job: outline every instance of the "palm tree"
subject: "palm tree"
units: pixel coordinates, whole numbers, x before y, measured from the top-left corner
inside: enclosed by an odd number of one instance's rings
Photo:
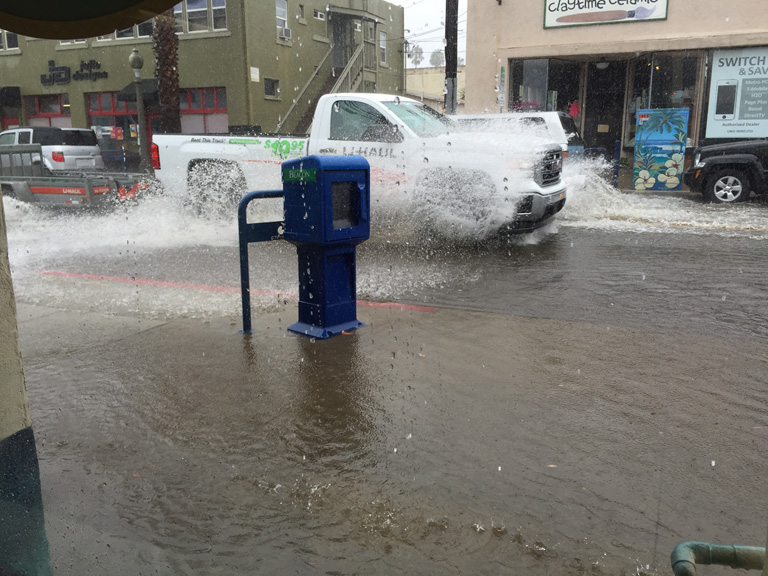
[[[685,116],[677,109],[663,109],[652,111],[649,118],[644,124],[640,126],[637,140],[640,142],[639,146],[642,147],[651,137],[655,133],[659,133],[670,132],[675,134],[677,140],[680,141],[681,135],[687,133],[687,125]]]
[[[159,101],[161,112],[161,130],[165,133],[181,133],[179,95],[178,52],[179,39],[176,33],[174,13],[172,8],[155,17],[152,37],[153,41],[153,49],[156,61],[155,74],[157,80]]]
[[[418,44],[414,44],[409,52],[409,57],[415,67],[418,67],[420,63],[424,60],[424,56],[423,49]]]

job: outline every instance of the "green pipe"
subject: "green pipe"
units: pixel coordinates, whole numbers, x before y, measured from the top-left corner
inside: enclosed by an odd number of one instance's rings
[[[709,565],[722,565],[745,570],[763,570],[766,552],[765,548],[743,546],[715,545],[703,542],[688,541],[677,545],[673,551],[671,557],[672,568],[675,576],[694,576],[696,572],[696,564]]]

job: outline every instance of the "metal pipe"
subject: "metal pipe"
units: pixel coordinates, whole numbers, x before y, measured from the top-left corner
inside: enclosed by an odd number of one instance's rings
[[[280,198],[284,197],[284,190],[270,190],[268,191],[255,191],[247,193],[238,204],[238,224],[241,282],[241,299],[243,319],[243,334],[252,333],[251,318],[250,287],[249,273],[248,244],[254,242],[262,242],[280,238],[280,229],[282,222],[276,221],[251,223],[247,222],[247,209],[250,202],[257,199]]]
[[[729,545],[715,545],[703,542],[689,541],[677,545],[671,555],[671,562],[674,576],[694,576],[696,572],[696,565],[722,565],[745,570],[762,570],[765,563],[765,548]]]

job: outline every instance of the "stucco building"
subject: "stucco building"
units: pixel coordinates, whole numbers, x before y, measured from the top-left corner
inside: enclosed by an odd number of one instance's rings
[[[768,99],[761,94],[768,81],[768,31],[753,0],[733,0],[727,3],[697,0],[536,0],[517,2],[499,0],[468,3],[466,102],[467,112],[531,109],[568,111],[576,117],[587,145],[613,149],[614,142],[620,141],[625,156],[633,150],[638,110],[657,109],[688,109],[687,142],[689,149],[704,138],[768,136]]]
[[[264,131],[305,132],[318,96],[331,91],[373,91],[403,94],[405,85],[403,43],[404,9],[381,0],[185,0],[174,7],[178,37],[182,127],[186,133],[208,133],[259,128]],[[66,41],[35,39],[0,30],[0,121],[3,129],[16,125],[45,125],[67,127],[100,127],[103,148],[135,145],[137,122],[133,73],[127,62],[132,50],[137,47],[145,62],[142,72],[150,135],[159,125],[152,44],[152,20],[104,36]]]
[[[445,107],[445,93],[446,71],[445,66],[439,67],[410,68],[406,70],[406,95],[423,102],[442,114]],[[465,83],[465,66],[461,65],[457,67],[456,83],[457,89],[458,109],[459,113],[463,110]]]

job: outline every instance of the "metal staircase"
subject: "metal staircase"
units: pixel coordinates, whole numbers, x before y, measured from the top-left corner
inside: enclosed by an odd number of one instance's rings
[[[338,45],[332,44],[303,86],[286,113],[279,121],[276,128],[276,132],[306,133],[310,126],[314,108],[314,104],[321,95],[328,93],[353,92],[375,92],[378,82],[379,67],[377,46],[375,40],[377,27],[372,23],[366,22],[363,28],[363,40],[347,59],[343,69],[337,74],[338,69],[334,67],[334,53]],[[353,19],[348,19],[347,26],[353,26]],[[313,103],[306,108],[298,103]],[[297,109],[303,110],[303,114],[297,116]]]

